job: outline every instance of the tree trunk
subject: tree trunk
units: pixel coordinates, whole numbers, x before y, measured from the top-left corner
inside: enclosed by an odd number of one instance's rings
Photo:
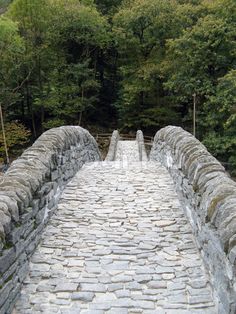
[[[42,133],[44,132],[44,128],[45,112],[44,105],[42,104],[43,88],[42,80],[41,69],[41,58],[39,54],[38,59],[38,75],[39,89],[41,105],[40,110],[40,114],[41,120],[40,118],[41,126],[41,131]]]
[[[2,106],[0,102],[0,116],[2,131],[4,146],[5,147],[6,161],[7,165],[9,165],[10,161],[8,153],[8,149],[7,145],[6,136],[4,122],[3,117]]]
[[[81,124],[82,120],[83,108],[84,94],[84,89],[82,86],[81,97],[82,102],[82,106],[79,116],[79,127]]]
[[[21,112],[22,118],[25,122],[25,112],[24,99],[21,101]]]
[[[140,100],[140,107],[143,108],[144,104],[144,93],[145,92],[141,91],[139,96]]]
[[[82,118],[82,116],[83,112],[81,111],[80,110],[79,119],[79,126],[81,126]]]
[[[44,130],[44,125],[43,125],[45,118],[45,112],[43,104],[40,109],[41,111],[41,131],[43,134]]]
[[[30,94],[28,80],[26,83],[26,101],[28,112],[31,117],[31,121],[33,134],[35,140],[37,137],[36,126],[35,124],[34,113],[32,104],[30,100]]]
[[[35,140],[37,138],[36,125],[35,124],[34,113],[31,107],[31,117],[32,125],[33,133]]]

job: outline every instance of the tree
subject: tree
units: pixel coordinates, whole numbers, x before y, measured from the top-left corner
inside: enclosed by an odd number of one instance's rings
[[[118,9],[122,2],[122,0],[95,0],[95,2],[98,8],[103,14],[112,16]]]
[[[46,109],[49,114],[48,120],[45,124],[46,129],[52,126],[63,125],[67,123],[71,124],[75,123],[81,126],[83,113],[85,113],[93,107],[97,100],[97,91],[99,88],[99,83],[94,78],[94,74],[92,70],[88,68],[88,62],[75,64],[65,65],[53,71],[49,89],[46,91],[47,95],[45,98]],[[35,100],[40,107],[40,99],[35,99]]]
[[[13,158],[21,153],[25,146],[25,145],[29,143],[30,135],[30,131],[26,129],[24,125],[23,125],[17,121],[14,121],[6,123],[5,127],[6,135],[6,140],[10,155],[11,158]],[[3,162],[5,158],[4,142],[3,140],[2,131],[0,127],[0,161]]]
[[[24,74],[27,78],[24,85],[23,98],[23,106],[25,106],[31,119],[34,136],[38,135],[37,134],[35,122],[35,114],[40,115],[40,126],[42,132],[43,130],[43,123],[45,118],[45,114],[43,102],[40,108],[40,113],[36,112],[33,106],[33,95],[37,95],[37,97],[42,97],[43,85],[46,80],[46,75],[50,67],[50,58],[51,54],[48,50],[47,37],[51,17],[48,2],[45,0],[36,0],[32,1],[26,0],[15,0],[10,6],[7,15],[12,19],[18,23],[20,32],[25,41],[26,47],[24,69]]]
[[[19,99],[19,95],[18,90],[20,89],[23,80],[22,75],[22,67],[25,50],[24,42],[19,35],[17,25],[12,21],[4,17],[0,17],[0,81],[0,102],[4,105],[5,110],[11,110],[11,105]]]
[[[230,168],[234,174],[236,174],[235,170],[236,162],[236,70],[230,70],[224,77],[220,78],[217,86],[215,95],[211,96],[209,100],[206,105],[210,113],[206,119],[206,124],[208,124],[208,131],[205,135],[204,142],[212,153],[218,158],[222,161],[230,164]]]
[[[204,125],[205,118],[208,113],[204,105],[209,98],[216,93],[218,79],[224,76],[235,64],[235,28],[224,20],[213,15],[208,15],[198,20],[197,24],[190,29],[184,31],[182,36],[176,39],[170,39],[168,42],[168,56],[163,65],[163,72],[168,77],[165,87],[170,91],[174,92],[176,96],[176,101],[185,103],[187,107],[192,103],[192,98],[193,92],[197,94],[198,103],[202,105],[200,109],[202,115],[201,122],[202,133],[198,135],[204,134]]]
[[[100,14],[94,5],[89,5],[73,0],[67,1],[61,0],[56,2],[52,5],[54,13],[56,12],[55,19],[52,23],[52,28],[50,41],[53,48],[57,53],[58,57],[57,70],[52,73],[50,81],[50,116],[52,112],[52,104],[58,102],[58,106],[63,103],[63,107],[67,113],[61,121],[68,122],[81,123],[82,119],[82,113],[86,113],[84,117],[86,122],[92,112],[94,113],[99,101],[106,82],[104,78],[106,69],[106,65],[105,61],[106,55],[106,51],[110,48],[111,40],[111,36],[107,19]],[[74,120],[69,117],[68,112],[69,105],[73,114]],[[53,101],[53,95],[56,95],[58,87],[61,92]],[[69,102],[63,97],[70,92]],[[56,119],[58,119],[56,112],[57,105],[55,107],[54,114]],[[104,117],[101,117],[100,123],[103,123]],[[110,103],[105,103],[105,106],[110,106]],[[98,112],[102,106],[100,103]],[[99,115],[96,116],[98,122]],[[54,85],[53,79],[56,80]],[[69,120],[65,119],[66,115]],[[61,96],[61,100],[57,99]]]
[[[107,20],[97,10],[92,1],[62,0],[50,0],[52,1],[40,0],[33,1],[25,0],[15,0],[8,11],[8,15],[18,23],[21,34],[24,38],[26,43],[25,66],[24,68],[25,74],[29,76],[24,85],[23,100],[23,104],[28,110],[28,116],[31,116],[32,126],[36,137],[38,128],[42,132],[49,122],[53,120],[59,123],[78,123],[81,118],[77,119],[78,115],[82,116],[82,112],[86,111],[85,106],[92,108],[98,98],[100,84],[98,81],[102,80],[102,71],[99,62],[104,52],[109,45],[110,37]],[[63,104],[65,114],[63,119],[58,117],[62,115],[61,111],[56,113]],[[68,111],[73,112],[78,109],[77,114],[73,114],[74,120]],[[36,122],[35,115],[40,116],[40,120]],[[82,95],[80,101],[77,95]],[[55,91],[60,91],[58,96]],[[81,84],[81,79],[85,80]],[[55,105],[54,109],[51,107]]]
[[[176,3],[172,1],[156,0],[134,0],[125,2],[125,3],[114,17],[114,30],[119,46],[119,52],[120,72],[122,79],[120,93],[120,98],[117,104],[122,118],[121,122],[125,128],[149,128],[153,127],[157,128],[165,125],[167,117],[171,115],[173,124],[177,116],[171,107],[166,107],[168,96],[163,89],[163,81],[160,69],[160,65],[165,55],[165,48],[166,40],[176,36],[178,32],[176,13]]]
[[[141,128],[150,134],[167,124],[176,124],[192,130],[191,121],[193,94],[197,94],[197,135],[220,160],[235,163],[235,82],[236,54],[235,40],[236,36],[236,0],[126,0],[122,1],[106,0],[97,1],[89,0],[15,0],[0,21],[0,98],[4,105],[6,120],[20,120],[32,129],[35,137],[45,129],[64,124],[81,124],[86,127],[90,125],[115,129],[119,118],[119,128],[129,130]]]
[[[201,6],[206,8],[205,15],[201,13],[193,24],[187,27],[178,38],[168,40],[168,47],[167,56],[162,65],[162,70],[163,74],[166,78],[165,86],[169,92],[173,94],[173,98],[176,103],[182,104],[184,119],[187,120],[188,113],[191,113],[192,101],[193,92],[197,94],[198,110],[198,136],[206,145],[213,154],[222,161],[231,163],[235,165],[236,161],[235,152],[235,137],[236,133],[235,122],[235,89],[236,79],[235,75],[236,57],[236,5],[235,1],[229,0],[217,1],[202,1]],[[203,12],[199,8],[198,12]]]

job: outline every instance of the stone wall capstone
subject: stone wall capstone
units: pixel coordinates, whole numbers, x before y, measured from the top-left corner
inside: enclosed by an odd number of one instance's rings
[[[189,133],[178,127],[168,126],[157,132],[151,152],[150,159],[159,161],[167,168],[175,183],[179,198],[189,219],[199,247],[206,265],[211,275],[212,281],[217,298],[219,301],[219,313],[236,313],[236,183],[229,177],[224,168],[207,150],[198,140]]]
[[[114,161],[116,156],[117,144],[120,138],[119,132],[116,130],[114,130],[112,134],[111,141],[110,139],[110,144],[109,148],[108,153],[105,159],[107,161]]]
[[[6,174],[0,178],[0,314],[12,313],[11,312],[20,290],[21,284],[28,272],[28,262],[40,239],[41,233],[50,216],[56,208],[59,197],[63,189],[67,183],[82,166],[86,162],[102,160],[96,142],[87,130],[77,126],[67,126],[52,129],[42,134],[36,142],[28,149],[17,160],[13,162]]]
[[[148,159],[146,150],[144,140],[143,132],[140,130],[138,130],[136,134],[136,140],[138,144],[139,153],[140,161],[147,161]]]

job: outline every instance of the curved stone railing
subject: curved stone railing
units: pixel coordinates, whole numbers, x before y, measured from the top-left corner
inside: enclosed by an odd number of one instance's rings
[[[61,192],[67,183],[82,166],[84,163],[101,159],[99,151],[95,140],[86,130],[75,126],[65,126],[47,131],[28,149],[23,153],[21,157],[14,161],[5,175],[1,177],[0,186],[0,313],[10,313],[19,292],[21,284],[27,273],[28,269],[28,260],[39,242],[41,233],[46,223],[56,207],[59,196]]]
[[[140,159],[140,161],[146,161],[148,160],[147,155],[146,148],[145,148],[143,132],[140,130],[138,130],[136,134],[136,140],[138,144],[139,153]]]
[[[117,144],[120,138],[119,132],[116,130],[114,130],[112,134],[111,141],[110,139],[110,144],[109,148],[108,153],[105,159],[107,161],[114,161],[116,156],[116,154]]]
[[[191,223],[198,244],[201,252],[212,277],[213,284],[218,296],[219,304],[219,313],[235,313],[236,309],[236,200],[236,183],[232,181],[225,171],[224,167],[217,161],[197,139],[183,129],[178,127],[169,126],[162,129],[156,134],[152,150],[150,156],[150,160],[159,160],[169,171],[174,180],[180,200]]]

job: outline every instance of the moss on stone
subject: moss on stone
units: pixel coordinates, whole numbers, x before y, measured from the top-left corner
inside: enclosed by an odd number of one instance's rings
[[[214,198],[212,200],[207,210],[207,217],[208,221],[210,221],[212,217],[215,212],[215,211],[217,204],[228,196],[232,194],[233,193],[227,192],[226,192],[222,194],[217,196]]]

